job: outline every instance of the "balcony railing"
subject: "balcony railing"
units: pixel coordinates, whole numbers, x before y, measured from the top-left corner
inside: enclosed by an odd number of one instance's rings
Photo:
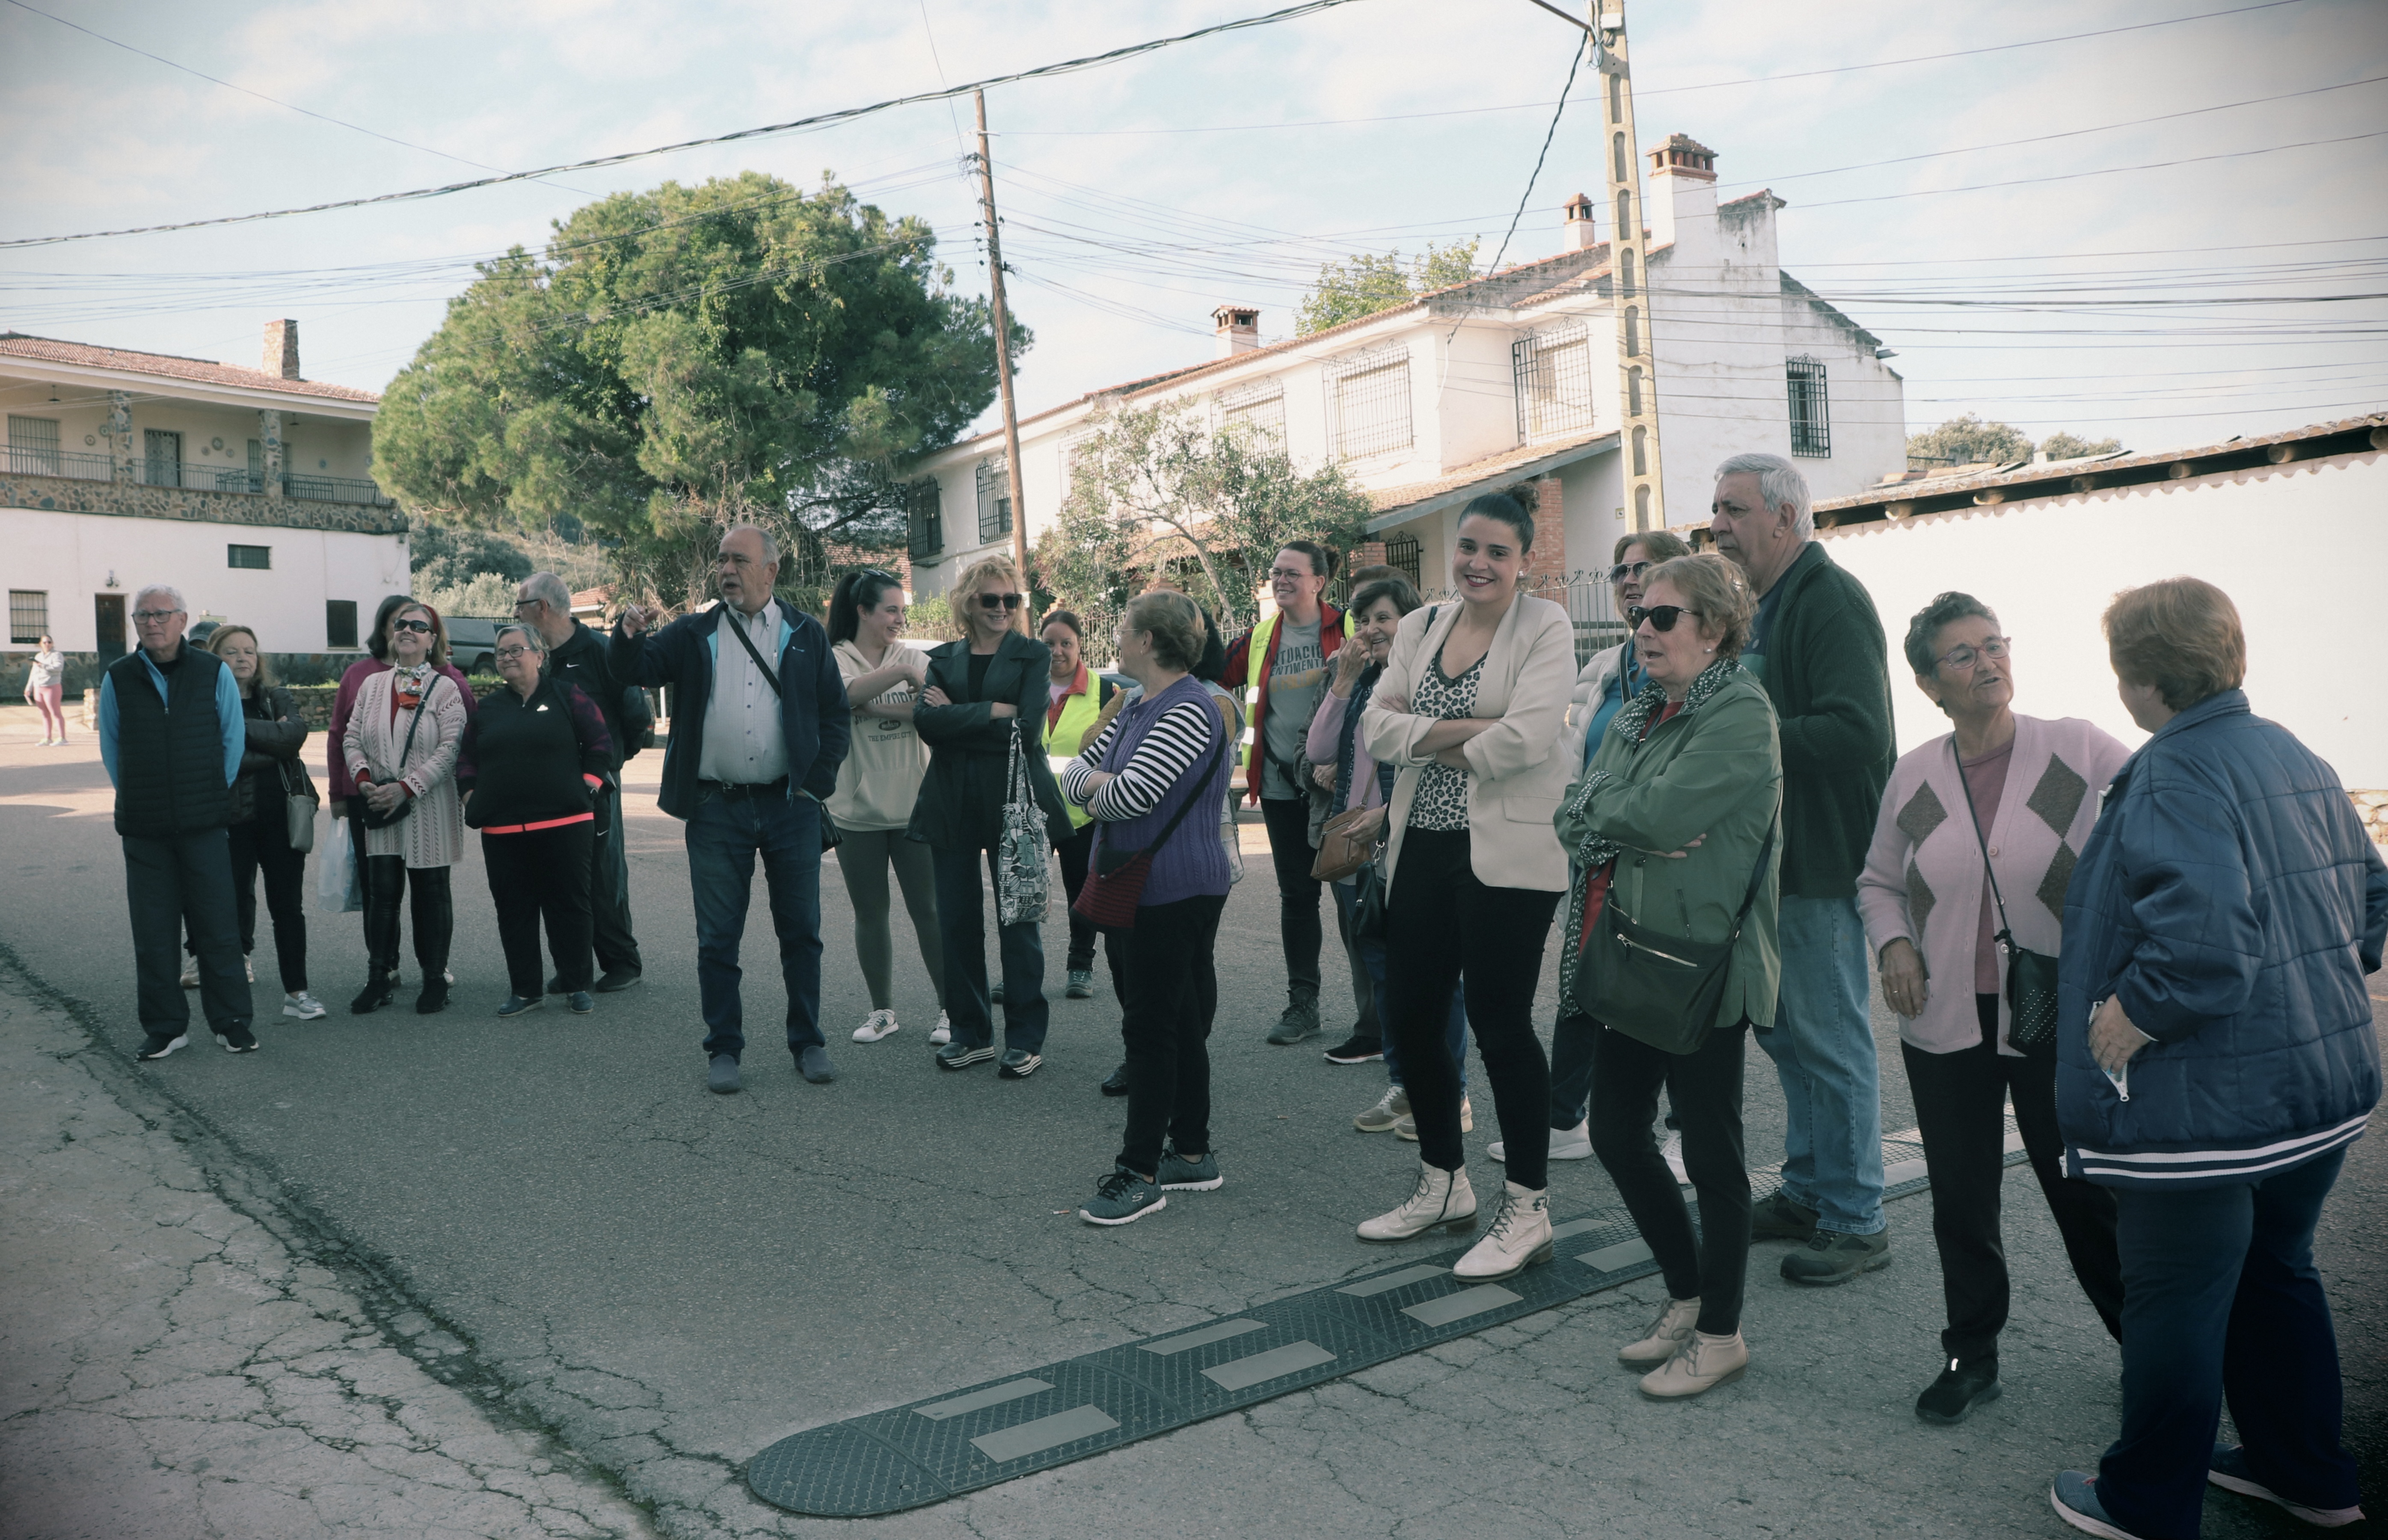
[[[284,477],[286,497],[313,500],[360,504],[383,504],[390,501],[370,479],[335,477],[326,475],[290,473]]]
[[[180,487],[197,491],[257,495],[265,492],[267,478],[240,465],[145,460],[129,461],[130,478],[135,485]],[[52,476],[98,482],[113,482],[119,462],[108,455],[14,447],[0,450],[0,461],[10,474]],[[385,507],[390,501],[372,480],[308,473],[285,473],[282,480],[285,496],[306,500]]]
[[[113,460],[105,454],[72,453],[44,448],[40,449],[12,447],[4,451],[8,471],[15,474],[38,474],[103,482],[113,480]]]

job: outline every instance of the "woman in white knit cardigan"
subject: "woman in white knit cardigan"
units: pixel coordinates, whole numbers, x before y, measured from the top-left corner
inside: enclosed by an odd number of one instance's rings
[[[1944,1367],[1915,1408],[1923,1420],[1952,1424],[1998,1394],[1997,1339],[2008,1315],[2009,1285],[1998,1219],[2004,1155],[2004,1105],[2011,1099],[2028,1158],[2059,1227],[2075,1275],[2110,1332],[2118,1335],[2122,1290],[2112,1193],[2063,1175],[2052,1054],[2022,1054],[2007,1041],[2011,1016],[2002,987],[2006,957],[1992,939],[2004,925],[2020,949],[2056,956],[2068,877],[2097,814],[2099,795],[2128,757],[2120,742],[2087,721],[2038,719],[2013,712],[2014,658],[1993,613],[1971,595],[1944,592],[1911,621],[1904,650],[1919,688],[1951,718],[1953,730],[1902,756],[1890,776],[1857,901],[1880,967],[1885,1002],[1901,1019],[1902,1052],[1927,1158],[1949,1325],[1942,1334]]]
[[[390,619],[390,668],[363,680],[346,727],[342,751],[355,783],[371,808],[412,806],[397,822],[367,831],[365,839],[369,978],[351,1004],[352,1014],[367,1014],[390,1001],[398,970],[398,903],[401,889],[408,890],[416,954],[424,983],[415,1006],[420,1015],[442,1010],[448,998],[447,965],[453,925],[450,869],[463,854],[463,821],[454,772],[468,715],[460,686],[439,669],[447,662],[444,629],[438,614],[426,605],[408,604]]]

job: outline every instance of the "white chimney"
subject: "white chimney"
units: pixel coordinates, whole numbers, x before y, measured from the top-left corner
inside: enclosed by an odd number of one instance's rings
[[[1570,252],[1589,250],[1598,245],[1592,200],[1584,194],[1579,193],[1564,204],[1564,249]]]
[[[266,322],[264,327],[261,369],[263,372],[286,379],[300,379],[298,343],[298,323],[294,320],[284,319]]]
[[[1259,309],[1254,307],[1222,305],[1213,309],[1216,357],[1225,358],[1257,349],[1260,345],[1258,327]]]
[[[1651,168],[1647,210],[1652,249],[1666,246],[1706,250],[1717,242],[1714,152],[1682,133],[1674,133],[1659,147],[1650,152]]]

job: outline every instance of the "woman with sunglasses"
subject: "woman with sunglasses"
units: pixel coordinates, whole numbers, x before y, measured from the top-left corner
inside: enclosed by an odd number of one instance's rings
[[[1757,610],[1747,581],[1724,557],[1711,553],[1678,558],[1649,571],[1642,600],[1626,617],[1649,682],[1612,720],[1555,822],[1575,865],[1560,968],[1562,1016],[1593,1015],[1576,997],[1578,955],[1607,917],[1697,946],[1732,944],[1713,1019],[1681,1024],[1698,1032],[1682,1053],[1602,1022],[1593,1030],[1590,1140],[1660,1268],[1670,1297],[1643,1336],[1620,1350],[1621,1363],[1646,1370],[1639,1388],[1654,1399],[1690,1397],[1740,1375],[1749,1359],[1739,1328],[1750,1236],[1751,1198],[1741,1124],[1747,1029],[1772,1027],[1780,973],[1777,929],[1782,761],[1776,715],[1763,688],[1739,661]],[[1683,1128],[1683,1158],[1700,1202],[1699,1234],[1651,1129],[1663,1086]],[[1612,939],[1589,959],[1591,971],[1634,965]]]
[[[1900,1019],[1901,1050],[1931,1175],[1934,1238],[1940,1256],[1948,1325],[1941,1335],[1943,1368],[1915,1404],[1920,1420],[1951,1425],[1999,1395],[1997,1343],[2010,1306],[2000,1218],[2009,1100],[2036,1178],[2053,1215],[2077,1280],[2109,1332],[2119,1338],[2123,1288],[2116,1238],[2116,1199],[2110,1189],[2064,1176],[2052,1052],[2027,1054],[2009,1042],[2011,1002],[2003,998],[2001,930],[2019,948],[2056,957],[2062,947],[2062,912],[2072,867],[2098,814],[2098,796],[2129,758],[2123,744],[2087,721],[2015,714],[2013,651],[1992,612],[1969,594],[1944,592],[1912,619],[1903,647],[1919,689],[1950,719],[1952,729],[1899,758],[1886,789],[1856,902],[1878,959],[1884,1002]]]
[[[1397,768],[1380,875],[1387,887],[1387,1001],[1422,1158],[1416,1187],[1405,1203],[1357,1227],[1362,1241],[1395,1243],[1439,1229],[1473,1227],[1477,1203],[1465,1168],[1458,1067],[1446,1044],[1451,991],[1461,984],[1507,1148],[1508,1176],[1492,1228],[1453,1269],[1469,1283],[1509,1277],[1553,1255],[1546,1185],[1549,1068],[1532,1022],[1533,999],[1553,912],[1567,885],[1567,862],[1549,823],[1574,764],[1571,743],[1562,746],[1569,687],[1576,673],[1571,624],[1563,606],[1522,593],[1519,584],[1535,535],[1534,518],[1514,499],[1494,493],[1469,501],[1458,521],[1452,574],[1461,600],[1404,616],[1359,729],[1372,758]]]
[[[1045,756],[1044,722],[1050,663],[1048,648],[1024,635],[1024,584],[1008,558],[986,558],[965,569],[948,597],[961,637],[932,650],[921,703],[913,711],[915,727],[931,751],[929,769],[910,818],[909,835],[931,848],[946,978],[944,994],[951,1037],[934,1054],[939,1067],[957,1071],[996,1057],[984,935],[982,866],[1001,890],[996,863],[1015,762],[1024,771],[1033,799],[1047,819],[1048,839],[1068,839],[1068,814]],[[1023,1079],[1041,1065],[1049,1006],[1043,993],[1044,965],[1039,922],[1027,920],[997,926],[1006,1034],[997,1075]]]
[[[409,895],[422,987],[414,1007],[424,1015],[445,1009],[451,982],[447,970],[452,928],[451,869],[463,854],[463,819],[453,774],[470,715],[471,691],[448,669],[445,630],[437,612],[411,600],[398,607],[389,622],[389,668],[363,678],[341,738],[341,755],[360,812],[395,820],[363,831],[369,979],[350,1006],[353,1015],[367,1015],[390,1002],[397,984],[400,895]]]

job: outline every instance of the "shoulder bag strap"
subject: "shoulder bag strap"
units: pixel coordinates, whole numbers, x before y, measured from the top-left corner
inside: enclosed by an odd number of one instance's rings
[[[1779,827],[1779,810],[1775,819],[1770,826],[1769,833],[1755,865],[1741,905],[1736,916],[1733,936],[1736,941],[1751,910],[1770,859]]]
[[[410,726],[396,764],[398,777],[402,778],[416,730],[426,708],[430,695],[445,675],[435,671],[426,684],[410,723]]]
[[[1955,765],[1960,784],[1985,862],[1986,874],[1988,879],[1999,915],[2000,928],[1994,940],[2012,953],[2014,947],[2002,900],[1988,849],[1986,837],[1981,827],[1962,762],[1957,752],[1953,733],[1950,738],[1952,762]]]
[[[1165,843],[1192,807],[1203,799],[1203,789],[1216,765],[1228,736],[1224,730],[1224,713],[1216,709],[1214,701],[1213,717],[1219,720],[1222,729],[1216,741],[1201,762],[1199,776],[1193,789],[1163,826],[1159,835],[1141,850],[1156,850]]]
[[[746,633],[743,625],[734,618],[729,622],[732,632],[774,691],[775,698],[785,699],[775,671],[765,660]]]

